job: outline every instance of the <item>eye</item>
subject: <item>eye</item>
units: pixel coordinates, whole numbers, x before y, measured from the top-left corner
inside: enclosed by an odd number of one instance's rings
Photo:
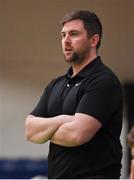
[[[80,33],[76,31],[73,31],[69,34],[74,37],[79,36]]]
[[[61,33],[61,38],[64,39],[66,35],[66,33]]]
[[[77,36],[79,34],[76,32],[72,32],[71,35],[73,36]]]

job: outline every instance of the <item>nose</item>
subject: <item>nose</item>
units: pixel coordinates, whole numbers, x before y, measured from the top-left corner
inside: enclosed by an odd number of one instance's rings
[[[69,34],[66,34],[63,40],[65,44],[71,43],[71,39]]]

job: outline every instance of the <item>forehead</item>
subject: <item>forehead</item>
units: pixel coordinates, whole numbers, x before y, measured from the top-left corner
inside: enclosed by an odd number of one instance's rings
[[[74,30],[80,31],[85,30],[84,25],[82,21],[83,20],[78,20],[80,19],[76,20],[72,20],[68,22],[66,22],[62,28],[62,31],[60,32],[66,32]]]

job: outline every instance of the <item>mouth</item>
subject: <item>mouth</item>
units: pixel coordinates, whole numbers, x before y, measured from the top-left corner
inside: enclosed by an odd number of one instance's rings
[[[65,47],[64,52],[66,53],[70,53],[72,50],[73,49],[69,47]]]

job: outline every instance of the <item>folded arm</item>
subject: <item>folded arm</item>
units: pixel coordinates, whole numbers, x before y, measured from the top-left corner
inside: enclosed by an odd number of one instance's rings
[[[73,117],[72,115],[72,121],[61,125],[53,135],[50,140],[54,143],[60,145],[68,147],[71,146],[78,146],[83,144],[89,141],[96,133],[101,127],[102,126],[100,122],[98,120],[91,116],[84,114],[80,113],[76,113]]]
[[[47,142],[58,129],[59,127],[65,123],[70,122],[72,120],[72,116],[66,115],[60,115],[55,117],[49,118],[36,117],[32,115],[30,115],[26,118],[25,127],[25,132],[27,140],[32,142],[35,143],[39,144]]]
[[[26,125],[25,123],[26,129],[26,134],[27,140],[31,141],[31,142],[40,144],[43,143],[47,142],[49,140],[54,143],[60,145],[68,147],[77,146],[81,145],[89,141],[96,133],[101,127],[101,123],[98,120],[91,116],[84,114],[80,113],[76,113],[76,114],[72,116],[68,115],[61,115],[50,118],[45,118],[37,117],[29,115],[26,120]]]

